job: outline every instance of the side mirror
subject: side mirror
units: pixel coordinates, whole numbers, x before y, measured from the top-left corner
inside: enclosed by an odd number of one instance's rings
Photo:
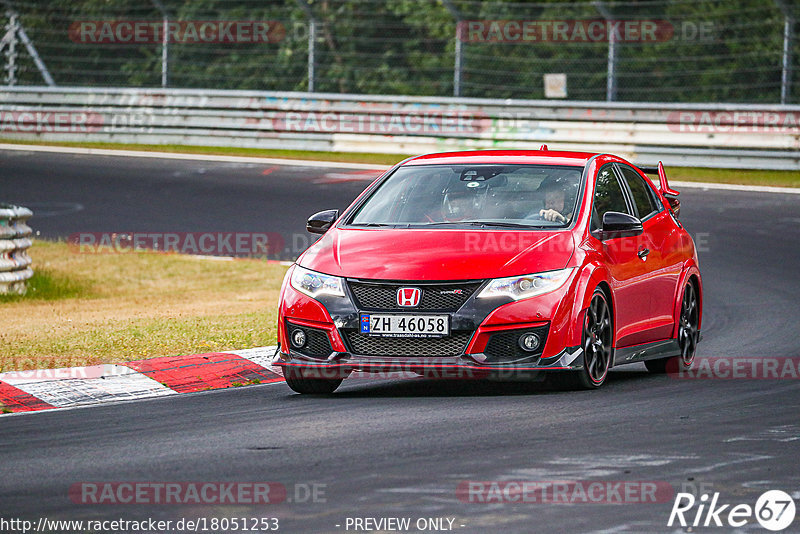
[[[632,215],[618,212],[609,211],[603,215],[602,224],[602,229],[600,237],[601,240],[635,236],[642,234],[643,228],[640,220]]]
[[[670,207],[670,210],[676,219],[679,219],[680,212],[680,208],[681,204],[679,199],[673,196],[668,195],[664,195]]]
[[[309,233],[318,234],[324,234],[333,224],[338,218],[339,214],[339,210],[326,210],[314,214],[308,219],[306,228]]]

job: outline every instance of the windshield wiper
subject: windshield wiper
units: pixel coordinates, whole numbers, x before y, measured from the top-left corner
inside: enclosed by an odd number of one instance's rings
[[[478,226],[508,227],[513,228],[525,228],[540,227],[540,225],[521,224],[519,223],[496,221],[467,221],[463,224],[468,224]]]
[[[521,228],[531,228],[542,227],[538,225],[522,224],[518,223],[494,221],[444,221],[424,223],[417,224],[413,226],[440,226],[444,225],[459,226],[457,225],[466,226],[487,226],[498,227]]]
[[[534,228],[551,227],[548,225],[539,225],[515,223],[509,221],[505,222],[501,221],[443,221],[419,223],[378,223],[374,222],[360,223],[352,223],[348,226],[357,227],[402,227],[407,228],[441,226],[483,226],[496,227],[519,228]]]

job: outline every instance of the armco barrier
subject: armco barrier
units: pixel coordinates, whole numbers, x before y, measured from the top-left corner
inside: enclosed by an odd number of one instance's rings
[[[32,261],[26,250],[33,244],[30,238],[32,232],[31,228],[27,226],[26,222],[33,214],[29,209],[12,205],[0,203],[0,293],[24,293],[26,289],[26,281],[34,274],[30,266]]]
[[[515,148],[532,149],[548,142],[552,148],[616,153],[643,165],[662,160],[669,165],[800,170],[800,106],[640,103],[512,100],[174,89],[7,87],[0,90],[0,138],[22,140],[111,142],[416,154],[455,149]]]

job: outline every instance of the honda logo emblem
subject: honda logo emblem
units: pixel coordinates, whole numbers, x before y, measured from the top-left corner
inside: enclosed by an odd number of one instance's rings
[[[418,306],[421,298],[421,291],[419,288],[407,287],[402,287],[397,290],[397,305],[403,307],[414,307]]]

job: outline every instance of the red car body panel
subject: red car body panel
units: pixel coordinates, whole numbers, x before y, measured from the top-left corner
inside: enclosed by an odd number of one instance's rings
[[[297,261],[303,267],[330,275],[385,280],[464,280],[490,277],[494,278],[561,269],[565,267],[574,250],[572,234],[567,231],[536,232],[518,231],[387,229],[345,229],[333,228],[303,254]]]

